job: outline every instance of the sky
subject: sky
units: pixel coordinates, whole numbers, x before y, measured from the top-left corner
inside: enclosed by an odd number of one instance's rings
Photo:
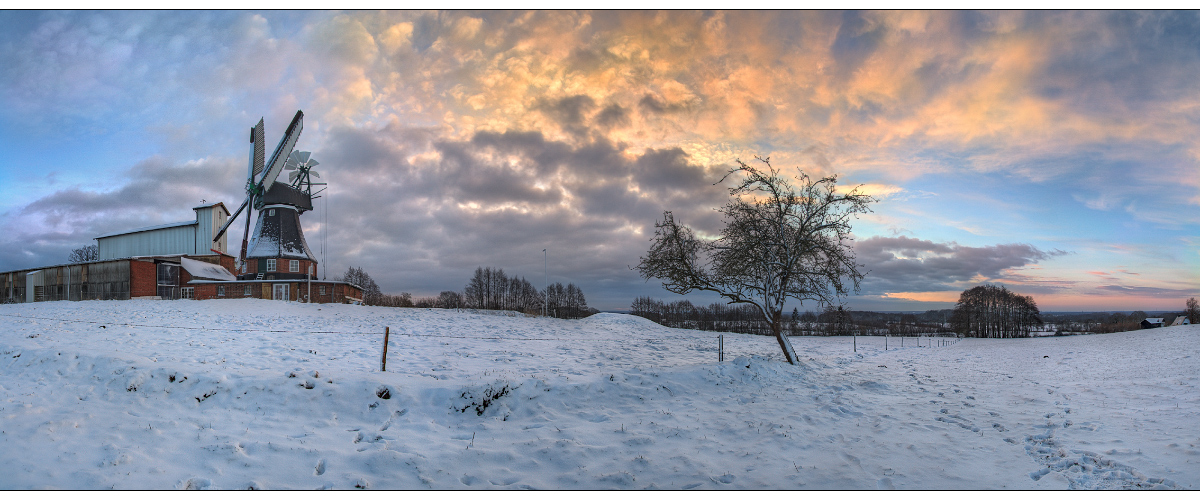
[[[311,151],[328,190],[301,219],[307,239],[332,278],[350,266],[363,267],[385,292],[426,296],[463,288],[477,266],[497,267],[541,286],[544,281],[579,284],[592,307],[620,311],[639,295],[704,304],[718,300],[709,294],[674,295],[633,272],[665,210],[702,233],[718,233],[728,185],[717,183],[735,161],[766,157],[785,174],[833,175],[846,190],[855,186],[879,200],[853,224],[856,261],[867,273],[858,294],[846,297],[846,305],[857,310],[914,311],[952,307],[962,290],[988,282],[1034,297],[1043,311],[1181,310],[1187,297],[1200,296],[1200,35],[1197,12],[1065,11],[709,11],[449,11],[2,11],[0,17],[0,266],[0,271],[64,263],[69,253],[103,233],[195,218],[191,207],[220,200],[233,211],[243,201],[249,129],[263,117],[270,148],[299,108],[306,116],[297,150]],[[229,248],[240,248],[241,231],[229,231]],[[795,302],[787,306],[816,311],[818,304]]]

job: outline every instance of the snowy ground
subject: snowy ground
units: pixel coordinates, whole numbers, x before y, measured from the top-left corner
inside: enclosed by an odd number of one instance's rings
[[[255,489],[554,489],[891,489],[1193,489],[1200,485],[1200,325],[1102,335],[1010,340],[965,340],[943,347],[896,346],[896,339],[860,338],[855,354],[849,338],[793,338],[804,366],[784,365],[774,339],[726,333],[727,361],[718,364],[715,334],[665,328],[635,317],[608,313],[573,321],[448,311],[295,304],[244,299],[215,301],[60,302],[0,305],[0,488],[166,489],[170,488]],[[378,371],[384,326],[392,330],[387,373]]]

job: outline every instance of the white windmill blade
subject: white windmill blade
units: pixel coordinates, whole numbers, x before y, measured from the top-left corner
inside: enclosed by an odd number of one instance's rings
[[[297,151],[292,154],[297,155],[298,163],[303,164],[308,163],[312,152],[304,151]]]
[[[312,168],[319,165],[318,161],[314,159],[311,160],[306,162],[306,166],[309,168]]]
[[[264,192],[269,192],[281,171],[297,142],[303,127],[303,111],[299,109],[286,130],[268,164],[268,168],[260,184]]]
[[[300,166],[302,166],[304,162],[300,157],[297,151],[293,151],[288,157],[286,161],[284,169],[287,170],[294,170]]]
[[[320,177],[319,173],[318,172],[314,170],[310,170],[309,173],[312,176],[316,177]]]
[[[294,182],[297,177],[299,176],[299,172],[297,171],[293,171],[289,173],[289,175],[288,179],[289,184]]]

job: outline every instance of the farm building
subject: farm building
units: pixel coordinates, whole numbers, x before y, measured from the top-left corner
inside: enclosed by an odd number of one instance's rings
[[[225,235],[214,241],[219,229],[229,217],[230,213],[221,202],[193,207],[197,218],[192,221],[185,221],[105,234],[96,237],[98,249],[98,259],[103,260],[110,260],[142,255],[172,255],[176,254],[197,255],[219,255],[227,251]]]
[[[311,180],[320,175],[311,169],[318,164],[308,152],[292,151],[303,127],[303,112],[298,111],[268,162],[265,156],[262,119],[251,129],[246,201],[232,214],[221,202],[194,206],[195,220],[171,223],[96,236],[99,261],[14,271],[0,274],[0,297],[6,302],[34,302],[52,300],[135,299],[140,298],[175,299],[256,298],[326,303],[363,301],[363,289],[347,282],[316,279],[319,264],[306,244],[298,215],[312,209],[313,186],[324,186]],[[226,232],[235,219],[246,210],[246,231],[249,235],[250,210],[258,210],[258,221],[252,237],[242,243],[240,275],[228,250]],[[284,170],[291,170],[288,183],[275,181]]]
[[[1164,326],[1164,318],[1145,318],[1141,323],[1142,329],[1156,328]]]
[[[362,302],[362,288],[340,281],[315,279],[315,262],[312,275],[267,276],[271,279],[256,280],[251,275],[240,279],[234,275],[234,258],[225,253],[206,255],[180,255],[134,256],[84,263],[53,266],[0,273],[0,299],[6,303],[14,303],[71,300],[177,299],[256,298],[324,303],[335,302]],[[285,268],[289,266],[287,259],[278,259]]]
[[[1186,315],[1178,315],[1175,319],[1170,326],[1179,326],[1192,324],[1189,319]]]

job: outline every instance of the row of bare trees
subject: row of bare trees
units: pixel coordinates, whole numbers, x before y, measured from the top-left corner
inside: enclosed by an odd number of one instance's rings
[[[842,306],[829,305],[818,313],[810,311],[801,313],[794,307],[790,315],[784,315],[779,328],[788,336],[808,335],[823,336],[848,335],[886,335],[909,336],[950,333],[944,322],[949,310],[923,313],[882,313],[854,311]],[[771,324],[764,320],[758,309],[746,304],[726,304],[694,305],[688,300],[666,302],[646,296],[637,298],[631,303],[630,314],[644,317],[662,325],[677,328],[765,335],[773,335]]]
[[[522,277],[509,277],[501,268],[478,267],[462,293],[463,307],[477,309],[508,310],[532,313],[541,311],[542,300],[536,287]]]
[[[436,297],[413,297],[411,293],[384,294],[372,278],[361,268],[351,266],[346,273],[334,279],[363,287],[364,293],[364,304],[389,307],[409,307],[454,309],[461,308],[516,311],[528,314],[545,314],[558,318],[579,318],[600,312],[588,306],[582,289],[572,283],[565,285],[555,282],[540,292],[526,278],[515,276],[511,277],[501,268],[479,267],[461,293],[456,291],[443,291]]]
[[[638,297],[631,303],[630,314],[640,316],[668,327],[716,331],[768,335],[772,334],[771,326],[764,320],[758,308],[748,304],[727,304],[717,303],[697,306],[686,300],[666,302],[647,297]]]
[[[997,286],[989,283],[972,288],[962,293],[950,319],[952,328],[960,334],[969,337],[992,338],[1007,338],[1030,337],[1034,328],[1042,324],[1038,307],[1032,297],[1015,294],[1002,286]]]
[[[500,268],[478,267],[465,288],[462,297],[462,307],[478,309],[518,311],[529,314],[540,314],[544,312],[550,316],[558,318],[580,318],[599,312],[588,307],[583,290],[572,283],[565,286],[561,283],[549,284],[545,290],[539,291],[527,280],[522,277],[510,277]],[[442,297],[447,296],[448,292],[443,292]]]

